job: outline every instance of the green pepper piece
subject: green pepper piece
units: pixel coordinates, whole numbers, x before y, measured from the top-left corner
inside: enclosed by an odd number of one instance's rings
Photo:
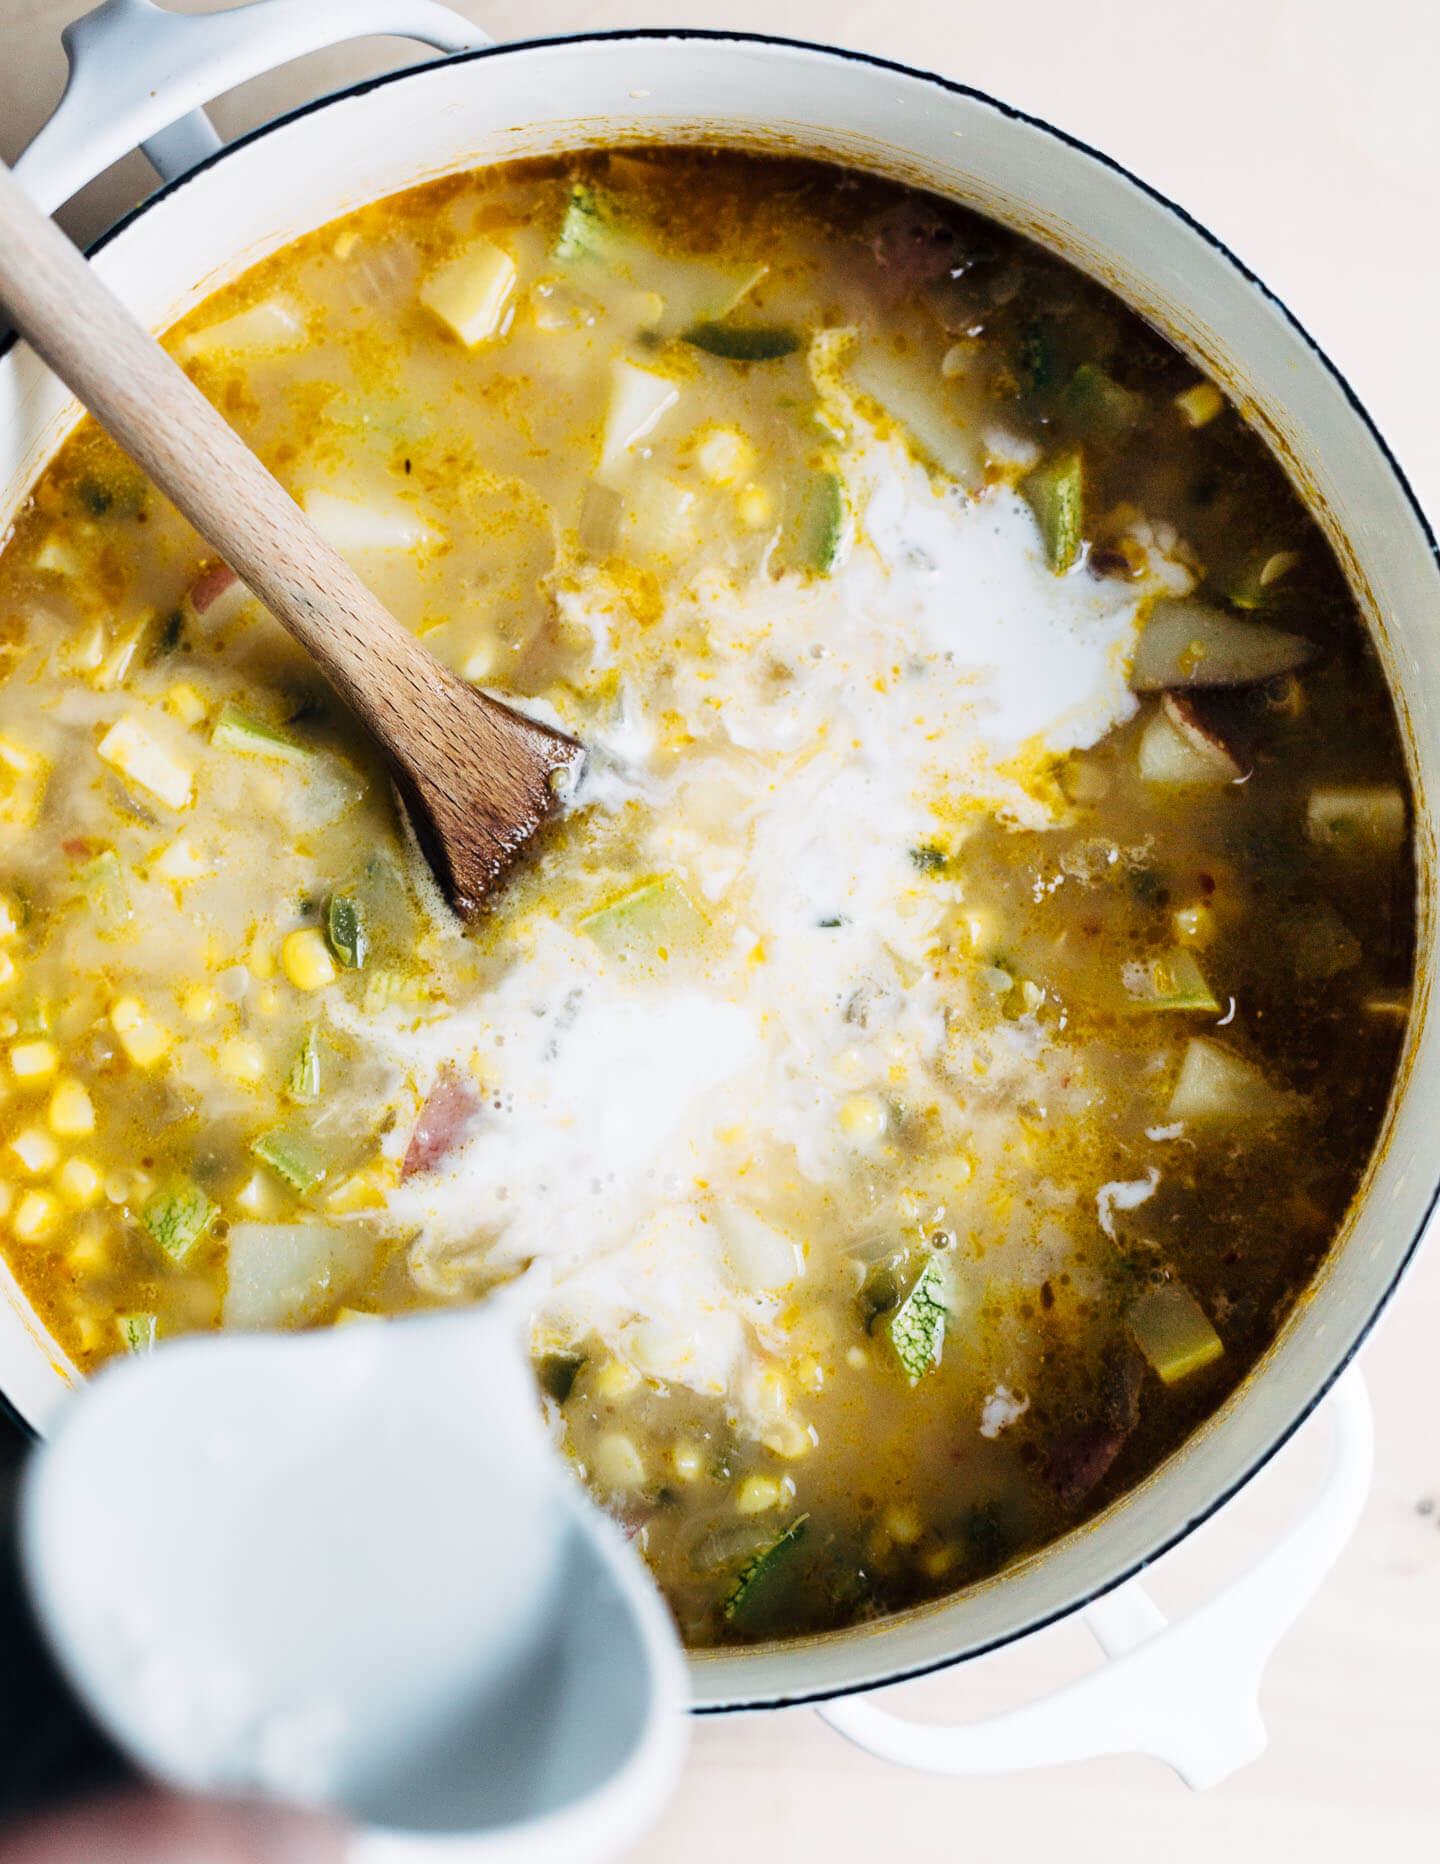
[[[778,1574],[782,1574],[795,1550],[804,1537],[809,1516],[801,1515],[791,1522],[779,1536],[754,1555],[741,1571],[735,1585],[723,1603],[722,1612],[727,1622],[741,1621],[762,1602]]]
[[[734,324],[718,321],[697,323],[684,333],[684,341],[716,357],[733,362],[752,363],[781,359],[801,349],[802,338],[796,330],[787,326]]]
[[[368,953],[369,941],[363,917],[354,899],[344,894],[333,894],[328,900],[325,911],[325,933],[330,949],[342,967],[348,969],[363,969]]]
[[[1076,561],[1082,539],[1083,517],[1083,466],[1081,452],[1072,449],[1046,460],[1021,481],[1020,490],[1034,512],[1040,527],[1050,568],[1058,574],[1067,572]]]

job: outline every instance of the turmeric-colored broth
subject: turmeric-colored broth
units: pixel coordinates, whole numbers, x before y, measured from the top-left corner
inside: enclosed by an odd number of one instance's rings
[[[78,1368],[214,1326],[329,1326],[470,1300],[532,1267],[536,1373],[557,1439],[649,1559],[691,1644],[795,1635],[867,1619],[962,1587],[1053,1538],[1142,1478],[1237,1386],[1316,1271],[1363,1172],[1386,1104],[1409,1004],[1414,894],[1404,759],[1377,657],[1331,552],[1268,453],[1214,386],[1110,295],[1014,235],[946,204],[820,164],[653,148],[478,171],[374,205],[296,243],[203,304],[166,343],[391,609],[462,675],[566,725],[592,753],[568,813],[472,935],[448,920],[409,847],[378,760],[304,656],[105,437],[84,424],[35,486],[0,557],[0,1200],[7,1260]]]

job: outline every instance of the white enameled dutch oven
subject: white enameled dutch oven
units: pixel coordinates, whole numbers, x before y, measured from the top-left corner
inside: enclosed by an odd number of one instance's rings
[[[717,142],[822,156],[947,195],[1033,236],[1115,290],[1225,385],[1282,459],[1339,553],[1373,629],[1401,713],[1419,808],[1422,972],[1404,1062],[1376,1156],[1338,1248],[1263,1362],[1216,1417],[1146,1483],[1065,1539],[953,1601],[805,1644],[706,1654],[692,1662],[693,1702],[703,1710],[818,1702],[834,1726],[876,1752],[939,1771],[976,1774],[1124,1750],[1161,1756],[1197,1786],[1220,1778],[1264,1745],[1254,1698],[1264,1660],[1337,1554],[1365,1497],[1371,1429],[1357,1374],[1341,1376],[1398,1281],[1427,1224],[1439,1176],[1440,1030],[1429,993],[1436,854],[1431,809],[1440,792],[1440,578],[1434,542],[1401,474],[1346,384],[1285,310],[1235,258],[1179,210],[1102,156],[1039,122],[961,86],[869,57],[774,38],[672,31],[621,32],[494,47],[433,0],[269,0],[216,15],[168,16],[145,0],[112,0],[66,34],[73,72],[66,98],[17,171],[48,211],[137,144],[144,147],[168,184],[98,244],[94,260],[109,283],[157,330],[266,255],[342,212],[416,183],[484,163],[626,141]],[[1168,1628],[1133,1576],[1232,1497],[1327,1395],[1336,1439],[1329,1482],[1308,1513],[1259,1565],[1187,1620]],[[1112,1661],[1043,1702],[965,1728],[917,1728],[857,1693],[985,1651],[1080,1610]],[[351,88],[221,148],[200,106],[234,85],[317,47],[376,32],[408,36],[451,56]],[[0,356],[0,527],[79,417],[78,407],[25,349]],[[0,1275],[0,1384],[19,1413],[42,1432],[68,1377],[57,1349],[7,1273]]]

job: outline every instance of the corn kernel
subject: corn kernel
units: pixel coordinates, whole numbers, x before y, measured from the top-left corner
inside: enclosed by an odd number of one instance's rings
[[[151,1067],[164,1057],[171,1044],[171,1035],[151,1019],[142,1004],[133,997],[120,998],[112,1005],[109,1015],[111,1026],[130,1060],[139,1067]]]
[[[761,1440],[765,1447],[786,1460],[794,1460],[809,1453],[815,1446],[818,1439],[812,1427],[803,1425],[793,1418],[786,1416],[773,1425]]]
[[[847,1366],[852,1370],[857,1371],[864,1370],[869,1364],[869,1358],[864,1349],[858,1345],[854,1345],[847,1350],[846,1357]]]
[[[610,1490],[626,1490],[640,1487],[645,1479],[645,1466],[638,1450],[629,1437],[618,1433],[611,1433],[602,1438],[597,1447],[593,1462],[593,1472],[602,1488]]]
[[[955,1548],[947,1544],[927,1551],[921,1559],[922,1570],[932,1579],[942,1579],[956,1564],[957,1554]]]
[[[338,1214],[348,1214],[362,1209],[379,1208],[385,1204],[385,1184],[383,1174],[374,1167],[365,1167],[353,1173],[336,1186],[326,1199],[326,1209]]]
[[[1210,382],[1200,382],[1174,398],[1174,405],[1191,428],[1197,429],[1207,424],[1222,412],[1225,404],[1220,391]]]
[[[278,1011],[280,1007],[280,999],[279,994],[273,986],[267,985],[260,992],[257,999],[257,1008],[260,1014],[268,1018],[273,1017]]]
[[[1172,914],[1172,923],[1177,940],[1182,944],[1205,950],[1213,942],[1219,930],[1211,907],[1202,903],[1179,909]]]
[[[195,726],[202,722],[207,714],[207,707],[203,697],[197,688],[187,682],[174,683],[167,691],[165,702],[168,711],[187,726]]]
[[[747,1477],[741,1484],[735,1499],[735,1507],[741,1514],[751,1515],[767,1512],[779,1506],[782,1498],[782,1486],[779,1480],[771,1476],[758,1474]]]
[[[319,928],[311,927],[289,933],[281,943],[280,962],[286,977],[297,989],[312,990],[325,987],[335,981],[337,968]]]
[[[267,981],[275,975],[275,958],[273,949],[264,934],[257,930],[251,940],[245,963],[253,976],[260,981]]]
[[[698,1446],[691,1443],[679,1443],[671,1451],[671,1461],[678,1479],[688,1483],[698,1480],[704,1469],[704,1458]]]
[[[265,1054],[258,1044],[246,1037],[232,1037],[221,1045],[217,1059],[221,1071],[238,1083],[249,1085],[262,1079],[266,1070]]]
[[[694,460],[702,476],[714,485],[723,486],[732,484],[750,470],[755,460],[755,450],[744,434],[734,427],[715,426],[706,430],[694,446]]]
[[[16,1209],[11,1225],[14,1236],[22,1242],[35,1242],[44,1240],[54,1228],[59,1216],[59,1208],[54,1198],[43,1192],[31,1190],[24,1193]]]
[[[48,1120],[52,1132],[67,1137],[83,1136],[95,1131],[95,1113],[89,1094],[80,1082],[66,1077],[57,1084],[49,1103]]]
[[[352,1325],[358,1323],[369,1323],[381,1321],[385,1317],[370,1311],[344,1306],[337,1310],[332,1324],[336,1327]]]
[[[18,1081],[35,1082],[47,1079],[55,1073],[59,1063],[59,1054],[54,1044],[46,1040],[33,1040],[12,1046],[9,1055],[10,1069]]]
[[[856,1095],[847,1100],[840,1110],[839,1121],[842,1132],[852,1142],[861,1146],[873,1144],[883,1136],[887,1124],[885,1108],[874,1096]]]
[[[89,1228],[80,1235],[67,1252],[65,1258],[66,1266],[83,1276],[93,1276],[105,1270],[110,1264],[110,1242],[105,1232],[98,1228]]]
[[[197,1024],[203,1024],[213,1019],[219,1009],[219,1002],[215,992],[204,986],[198,986],[187,991],[181,1002],[182,1012],[188,1021]]]
[[[760,529],[770,523],[773,513],[773,502],[768,492],[762,487],[752,484],[742,490],[738,498],[738,511],[741,522],[748,528]]]
[[[797,1383],[805,1390],[812,1393],[817,1393],[823,1389],[825,1382],[825,1370],[821,1361],[814,1356],[806,1355],[796,1362],[794,1372]]]
[[[89,1161],[79,1157],[72,1157],[65,1162],[58,1175],[58,1187],[68,1202],[86,1208],[98,1201],[102,1187],[101,1175]]]
[[[599,1370],[594,1382],[594,1391],[598,1397],[609,1400],[615,1400],[625,1397],[636,1389],[641,1382],[638,1373],[626,1362],[612,1358]]]
[[[11,1139],[9,1148],[31,1175],[39,1175],[53,1170],[60,1158],[59,1148],[49,1134],[38,1128],[27,1128]]]
[[[902,1546],[912,1545],[919,1541],[923,1532],[923,1524],[916,1510],[907,1504],[888,1508],[884,1517],[884,1527],[893,1542]]]

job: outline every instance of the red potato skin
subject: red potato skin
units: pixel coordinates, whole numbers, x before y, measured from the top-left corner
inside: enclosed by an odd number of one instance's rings
[[[225,593],[239,580],[235,571],[222,562],[217,562],[206,569],[192,586],[189,592],[190,602],[197,616],[205,614],[221,596]]]
[[[402,1182],[416,1175],[433,1171],[464,1144],[478,1121],[483,1105],[478,1089],[453,1069],[442,1070],[421,1108],[405,1155],[401,1174]]]

